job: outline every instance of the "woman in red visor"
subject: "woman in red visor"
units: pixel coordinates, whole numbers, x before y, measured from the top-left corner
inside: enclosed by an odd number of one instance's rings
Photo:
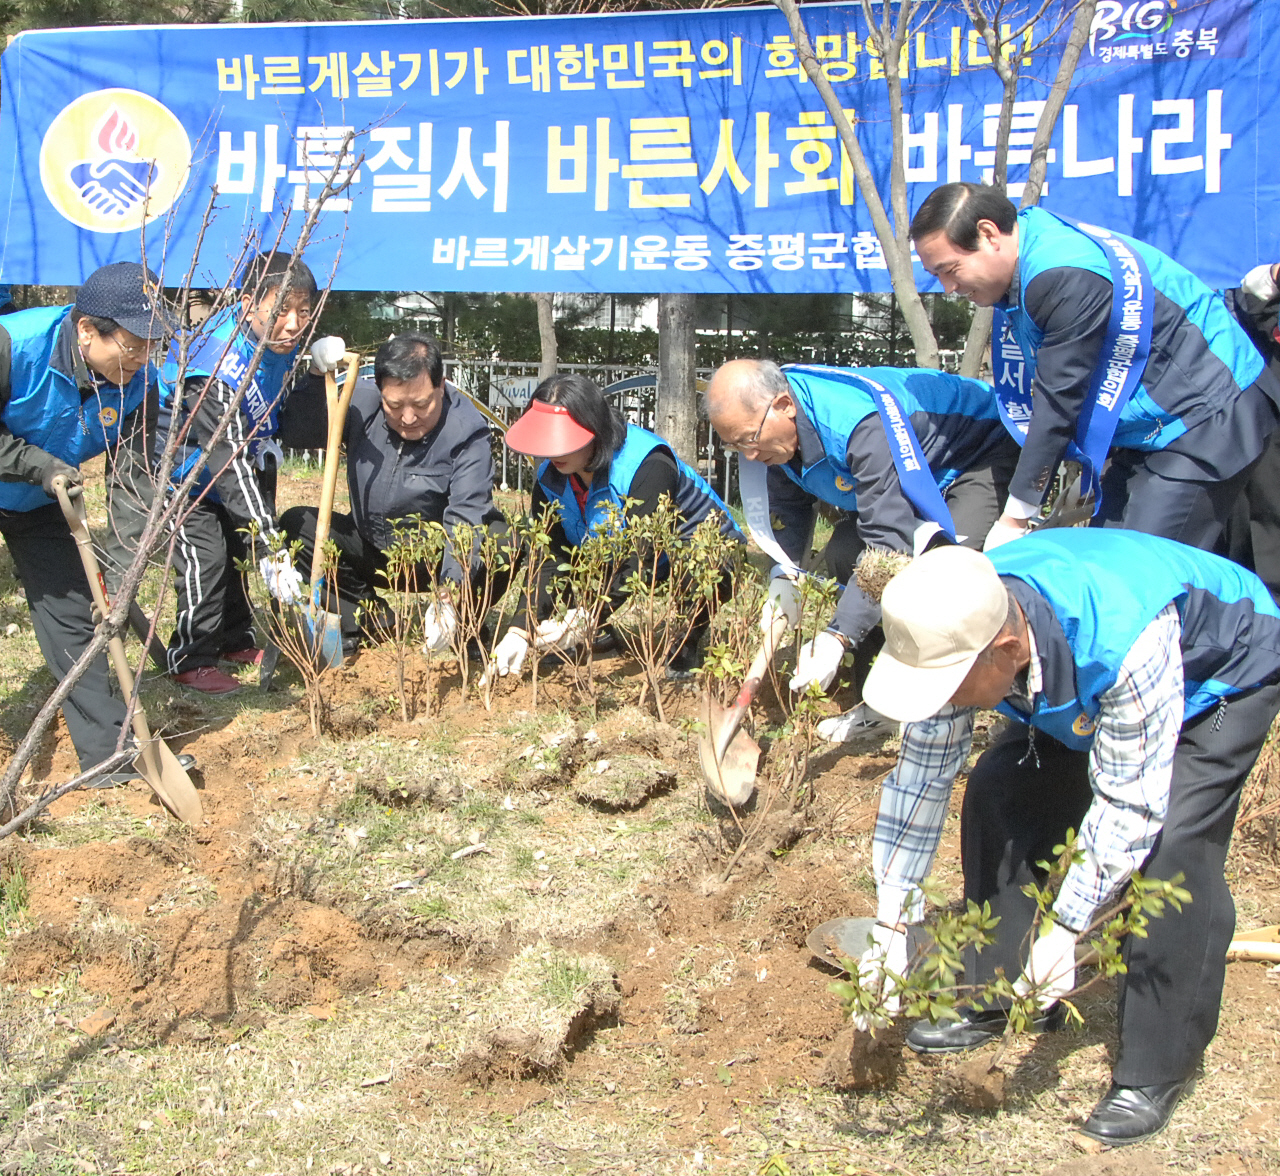
[[[556,503],[560,511],[552,532],[552,546],[559,558],[548,559],[536,599],[536,616],[518,614],[492,655],[498,675],[519,674],[532,639],[540,651],[568,652],[590,638],[591,618],[587,610],[572,607],[561,621],[548,620],[555,606],[550,586],[559,563],[607,520],[610,506],[620,508],[627,499],[634,500],[626,513],[634,518],[653,513],[664,494],[675,503],[682,519],[681,534],[688,537],[711,512],[720,512],[722,532],[745,542],[722,500],[696,470],[679,460],[671,446],[658,435],[626,422],[591,380],[577,374],[557,374],[539,384],[525,413],[507,430],[506,443],[515,451],[539,458],[531,506],[535,517],[547,503]],[[680,675],[697,665],[697,647],[707,625],[704,609],[668,669]],[[640,564],[634,555],[618,566],[602,618],[623,602],[625,584]]]

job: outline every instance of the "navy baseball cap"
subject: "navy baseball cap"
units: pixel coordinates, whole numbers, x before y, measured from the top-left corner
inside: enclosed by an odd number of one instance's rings
[[[83,314],[110,319],[141,339],[159,339],[177,330],[177,324],[163,305],[157,276],[139,263],[121,262],[100,267],[88,277],[77,293],[75,307]]]

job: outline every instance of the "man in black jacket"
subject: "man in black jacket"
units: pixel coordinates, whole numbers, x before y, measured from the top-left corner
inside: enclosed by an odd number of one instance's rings
[[[386,587],[387,551],[395,542],[395,524],[412,516],[450,528],[459,522],[505,534],[506,526],[492,499],[493,469],[489,425],[468,398],[444,380],[442,356],[434,339],[408,333],[389,340],[376,352],[373,382],[363,378],[356,387],[343,431],[352,514],[333,514],[329,536],[338,549],[336,592],[345,646],[352,647],[362,634],[375,640],[388,630],[388,605],[377,596],[377,586]],[[315,507],[293,507],[279,521],[290,542],[301,540],[298,567],[310,567],[317,519]],[[424,622],[427,649],[437,653],[451,645],[457,618],[446,602],[428,609]],[[459,582],[464,572],[454,552],[446,548],[438,574],[442,580]],[[435,569],[417,568],[417,585],[425,590]],[[474,579],[484,573],[475,555],[466,573]]]
[[[1280,602],[1280,434],[1274,433],[1261,459],[1253,469],[1225,529],[1224,550],[1231,558],[1256,572]],[[1225,302],[1248,334],[1273,373],[1280,372],[1280,264],[1264,264],[1255,267],[1246,274],[1239,287],[1224,291]]]

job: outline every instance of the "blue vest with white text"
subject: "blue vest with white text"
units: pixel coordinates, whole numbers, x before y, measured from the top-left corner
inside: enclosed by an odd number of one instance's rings
[[[1222,296],[1162,252],[1123,234],[1115,233],[1144,258],[1156,293],[1174,304],[1203,337],[1208,350],[1227,368],[1239,389],[1249,387],[1263,371],[1263,360],[1229,311]],[[1041,209],[1031,207],[1018,213],[1019,249],[1019,283],[1023,295],[1038,275],[1061,266],[1083,269],[1112,281],[1112,272],[1104,250],[1094,239]],[[1145,383],[1139,385],[1122,411],[1112,442],[1113,447],[1151,451],[1163,449],[1222,405],[1208,398],[1183,405],[1179,411],[1158,403]],[[1043,332],[1020,305],[1002,306],[1032,377]],[[1194,386],[1196,373],[1186,372],[1187,380]]]
[[[61,333],[72,306],[34,308],[5,316],[2,324],[11,339],[10,396],[2,415],[4,425],[13,435],[75,467],[117,445],[122,422],[143,403],[149,377],[154,378],[156,369],[147,363],[123,388],[99,379],[94,394],[83,400],[71,365],[65,371],[55,364]],[[0,510],[27,511],[52,504],[39,485],[4,481],[0,485]],[[77,346],[73,334],[69,347]]]
[[[878,412],[870,387],[856,377],[862,371],[891,391],[907,416],[960,417],[976,421],[998,422],[998,411],[991,387],[980,381],[940,372],[930,372],[928,382],[919,380],[916,370],[885,367],[845,369],[815,365],[786,365],[783,370],[801,410],[819,436],[826,457],[799,472],[788,462],[779,467],[790,479],[821,500],[850,512],[857,511],[856,478],[847,463],[849,438],[860,421]],[[931,469],[939,489],[944,491],[963,471],[955,469]]]
[[[1097,725],[1100,696],[1115,684],[1123,661],[1140,633],[1168,603],[1176,603],[1180,615],[1185,698],[1184,722],[1215,707],[1230,696],[1280,678],[1280,609],[1256,575],[1225,559],[1164,538],[1118,529],[1057,529],[1039,531],[990,552],[989,559],[1021,605],[1034,632],[1045,683],[1030,718],[1004,701],[997,710],[1045,731],[1070,747],[1088,749]]]
[[[277,430],[279,414],[284,402],[284,382],[295,364],[297,349],[281,356],[264,347],[255,372],[250,372],[249,367],[258,341],[239,329],[238,313],[229,313],[212,330],[200,333],[187,359],[183,381],[211,376],[237,391],[248,380],[239,409],[248,436],[247,453],[251,463]],[[160,393],[161,404],[155,454],[157,460],[163,451],[171,420],[178,361],[178,345],[175,341],[161,371]],[[171,482],[179,484],[199,459],[201,448],[194,444],[183,444],[176,455]],[[210,470],[204,469],[192,489],[193,497],[212,482]],[[220,502],[215,488],[210,488],[205,496],[209,501]]]
[[[567,477],[559,474],[547,460],[538,467],[537,477],[548,500],[559,502],[561,523],[569,541],[576,546],[581,544],[589,532],[599,531],[606,523],[610,504],[621,510],[640,465],[655,449],[664,448],[675,459],[680,477],[675,504],[681,516],[680,535],[686,539],[713,510],[723,515],[721,529],[726,534],[737,529],[724,502],[698,472],[680,460],[664,439],[635,425],[628,425],[624,445],[614,454],[606,481],[594,480],[588,495],[585,515]]]

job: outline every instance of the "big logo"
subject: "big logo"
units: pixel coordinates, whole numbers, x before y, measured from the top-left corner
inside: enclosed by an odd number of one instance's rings
[[[1096,7],[1090,30],[1090,50],[1095,53],[1098,43],[1148,38],[1168,30],[1173,22],[1173,13],[1178,7],[1177,0],[1139,0],[1129,3],[1122,3],[1115,0],[1102,0]]]
[[[74,100],[57,114],[43,139],[40,156],[41,179],[46,195],[60,214],[75,225],[95,232],[114,233],[133,231],[167,213],[184,187],[190,170],[191,144],[184,127],[168,108],[150,96],[130,89],[115,88],[91,92]]]

